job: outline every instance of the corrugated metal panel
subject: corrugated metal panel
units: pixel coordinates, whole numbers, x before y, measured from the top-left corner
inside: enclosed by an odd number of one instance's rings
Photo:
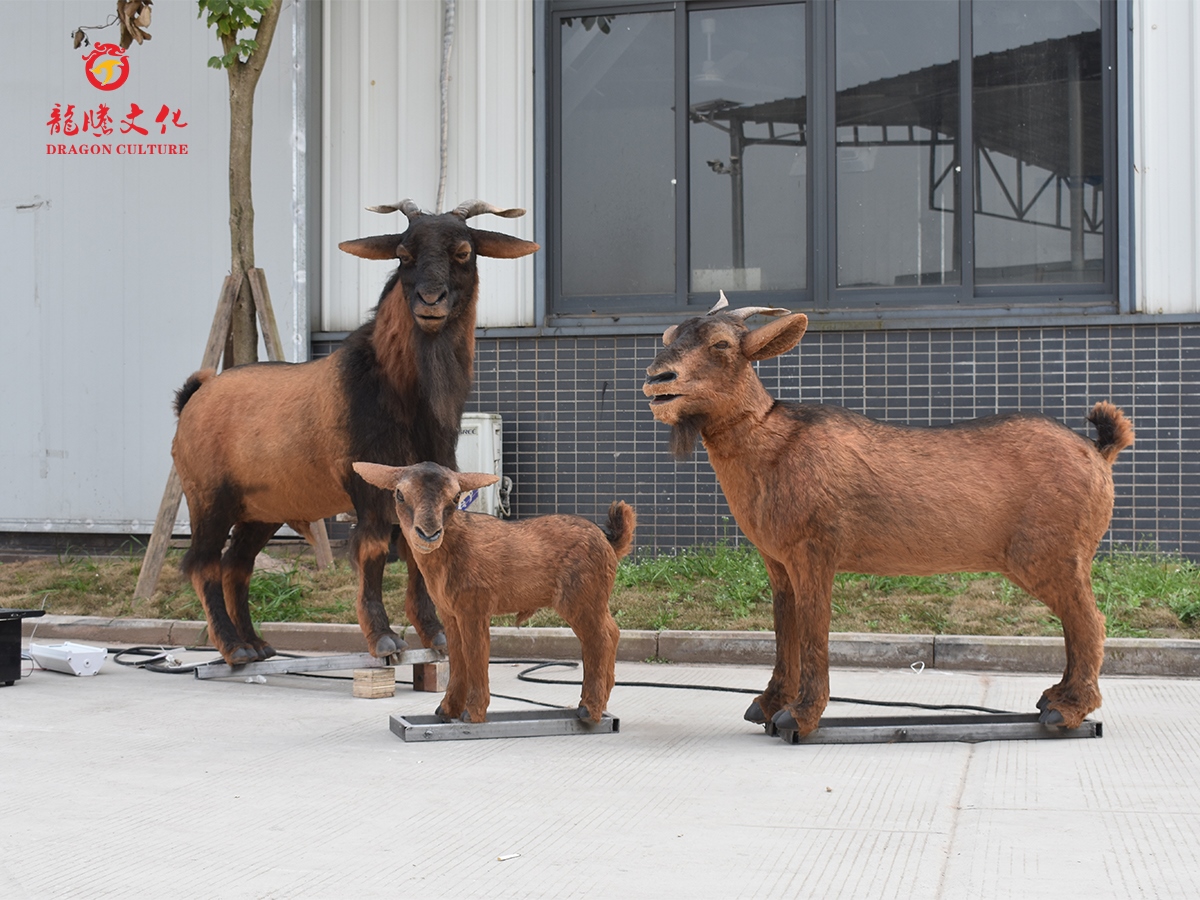
[[[440,71],[443,3],[393,3],[325,3],[325,152],[322,309],[319,330],[348,331],[364,321],[392,268],[385,263],[360,261],[337,251],[339,240],[404,229],[403,216],[366,213],[363,207],[410,197],[428,210],[435,206],[439,171]],[[533,207],[532,99],[533,86],[532,5],[528,0],[458,0],[452,61],[446,206],[477,197],[502,206]],[[533,262],[530,258],[516,261],[481,260],[480,325],[533,325]],[[532,214],[512,222],[485,216],[473,225],[533,238]]]
[[[1137,295],[1140,310],[1151,313],[1188,313],[1200,311],[1200,274],[1197,250],[1200,238],[1200,67],[1196,62],[1200,47],[1200,6],[1175,0],[1148,0],[1134,4],[1135,104],[1135,184],[1137,192]]]
[[[0,531],[149,532],[170,467],[173,393],[199,363],[230,256],[227,221],[228,109],[226,77],[205,65],[220,45],[189,3],[156,4],[150,43],[132,47],[128,81],[116,91],[100,92],[85,81],[83,50],[73,50],[69,36],[76,26],[103,21],[94,2],[50,3],[29,1],[5,3],[6,24],[23,38],[9,47],[0,85],[5,101],[5,139],[0,144],[0,286],[8,338],[0,368]],[[256,102],[254,189],[257,215],[257,262],[267,272],[285,345],[295,347],[293,323],[291,5],[285,9]],[[51,135],[47,122],[54,104],[75,105],[75,123],[103,101],[112,111],[115,132],[83,143],[114,146],[112,155],[47,154],[47,142],[77,144],[80,140]],[[116,145],[145,142],[188,143],[188,155],[116,155]],[[119,130],[133,102],[146,111],[138,120],[150,133],[145,137]],[[180,128],[165,120],[166,135],[154,121],[162,104],[181,111]],[[91,34],[94,41],[114,42],[115,29]]]

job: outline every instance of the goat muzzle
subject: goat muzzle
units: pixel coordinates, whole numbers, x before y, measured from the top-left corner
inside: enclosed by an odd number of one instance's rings
[[[431,553],[441,545],[444,530],[439,528],[431,532],[427,532],[419,526],[414,525],[413,529],[415,540],[410,541],[411,549],[419,553]]]
[[[416,290],[417,298],[411,305],[413,317],[421,330],[429,334],[435,334],[441,331],[449,318],[449,311],[448,292],[440,288],[420,289]]]
[[[649,373],[643,386],[643,393],[649,399],[652,412],[658,417],[658,410],[662,407],[679,398],[680,394],[670,392],[664,388],[676,380],[677,375],[672,369],[656,373]]]

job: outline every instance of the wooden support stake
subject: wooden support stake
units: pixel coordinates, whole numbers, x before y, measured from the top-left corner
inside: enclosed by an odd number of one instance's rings
[[[254,300],[262,334],[269,361],[284,361],[284,355],[282,343],[263,271],[258,268],[252,268],[247,273],[251,294]]]

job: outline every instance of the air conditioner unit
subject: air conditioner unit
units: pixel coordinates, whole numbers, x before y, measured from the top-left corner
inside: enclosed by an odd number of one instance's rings
[[[496,516],[507,515],[508,507],[508,491],[512,481],[503,477],[502,466],[502,417],[497,413],[466,413],[462,416],[456,454],[458,469],[464,472],[480,472],[494,474],[501,478],[500,482],[467,495],[460,504],[460,508]]]

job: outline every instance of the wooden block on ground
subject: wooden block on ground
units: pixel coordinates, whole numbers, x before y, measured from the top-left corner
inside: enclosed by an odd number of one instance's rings
[[[395,668],[388,666],[375,668],[357,669],[353,671],[353,696],[358,698],[373,699],[392,697],[395,693]]]
[[[432,692],[444,692],[448,687],[449,664],[447,660],[430,663],[419,663],[413,665],[413,691]]]

